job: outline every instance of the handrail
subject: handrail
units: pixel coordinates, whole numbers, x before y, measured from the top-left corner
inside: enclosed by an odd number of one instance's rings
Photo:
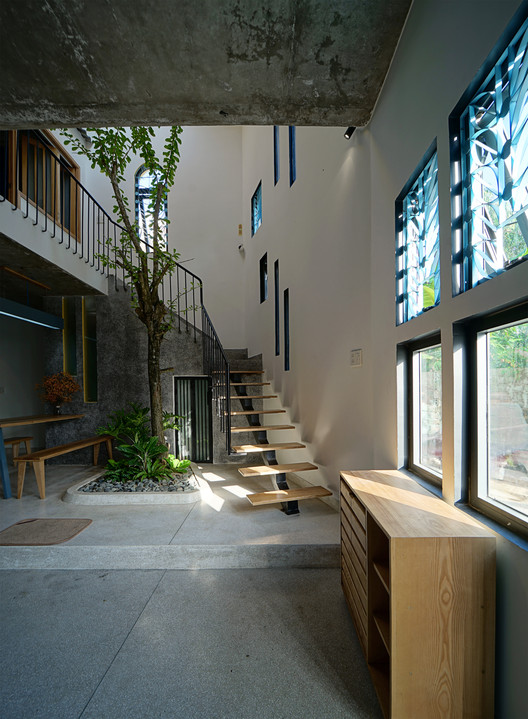
[[[231,425],[230,402],[230,366],[219,338],[208,313],[202,304],[202,316],[203,360],[204,373],[212,377],[212,395],[215,402],[217,415],[220,420],[221,431],[225,433],[227,454],[231,454]]]
[[[119,235],[126,230],[114,220],[84,187],[67,166],[65,160],[50,149],[51,145],[38,131],[25,130],[16,132],[16,148],[9,148],[9,131],[0,131],[0,145],[3,149],[0,171],[0,202],[9,201],[13,210],[20,210],[45,232],[49,230],[52,238],[71,252],[80,256],[98,272],[108,277],[110,273],[104,258],[110,259],[111,253],[115,254]],[[161,298],[168,306],[174,318],[174,326],[181,333],[183,324],[186,331],[192,330],[196,342],[198,332],[202,334],[204,373],[213,377],[213,394],[222,429],[226,434],[227,451],[230,452],[230,431],[229,364],[220,341],[203,303],[203,284],[201,278],[177,262],[173,272],[164,277],[160,287]],[[127,286],[124,268],[119,272],[117,266],[113,275],[116,291],[120,279],[126,291]],[[146,250],[153,249],[147,243]],[[130,259],[134,260],[132,249]]]

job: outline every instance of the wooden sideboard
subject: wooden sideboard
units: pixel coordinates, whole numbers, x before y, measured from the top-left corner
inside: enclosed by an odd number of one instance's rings
[[[346,471],[341,473],[341,577],[344,592],[384,715],[388,719],[486,719],[494,716],[495,560],[495,535],[468,516],[430,493],[400,471]]]

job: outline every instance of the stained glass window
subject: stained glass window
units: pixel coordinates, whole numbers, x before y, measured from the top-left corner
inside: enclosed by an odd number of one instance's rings
[[[436,148],[432,147],[428,152],[424,162],[404,189],[396,201],[396,280],[397,324],[411,319],[439,303],[440,299],[439,230],[438,201],[438,172]]]
[[[255,191],[252,197],[251,202],[251,235],[253,236],[258,229],[262,223],[262,183],[260,182]]]
[[[451,119],[453,159],[453,185],[454,257],[458,270],[455,274],[456,292],[466,291],[528,257],[528,41],[528,21],[526,21],[469,100],[455,110]]]

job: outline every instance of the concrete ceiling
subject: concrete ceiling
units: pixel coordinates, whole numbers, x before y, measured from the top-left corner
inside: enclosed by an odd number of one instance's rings
[[[213,125],[224,124],[362,126],[369,121],[406,18],[412,0],[141,0],[6,0],[0,4],[0,128],[150,124]]]

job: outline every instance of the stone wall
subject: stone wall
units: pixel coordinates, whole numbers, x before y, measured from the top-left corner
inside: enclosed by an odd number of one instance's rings
[[[84,413],[84,419],[54,423],[47,426],[46,435],[46,446],[52,446],[95,434],[98,427],[105,424],[109,414],[117,409],[124,408],[131,402],[136,402],[143,406],[149,406],[147,367],[147,336],[145,327],[136,316],[130,304],[130,293],[124,291],[121,285],[117,291],[111,281],[108,296],[96,296],[98,401],[89,403],[84,402],[83,390],[76,394],[72,402],[63,406],[63,413]],[[173,375],[193,376],[202,375],[202,344],[200,335],[194,340],[192,333],[171,330],[162,345],[161,358],[161,368],[175,368],[162,374],[162,392],[164,409],[174,411]],[[46,354],[46,372],[50,374],[63,370],[62,333],[50,333]],[[77,346],[77,381],[83,386],[82,329],[82,299],[77,297],[76,304]],[[56,461],[62,464],[79,464],[91,462],[91,448],[59,457]],[[49,311],[61,316],[61,297],[47,299]],[[169,432],[168,437],[172,450],[174,446],[174,432]]]

